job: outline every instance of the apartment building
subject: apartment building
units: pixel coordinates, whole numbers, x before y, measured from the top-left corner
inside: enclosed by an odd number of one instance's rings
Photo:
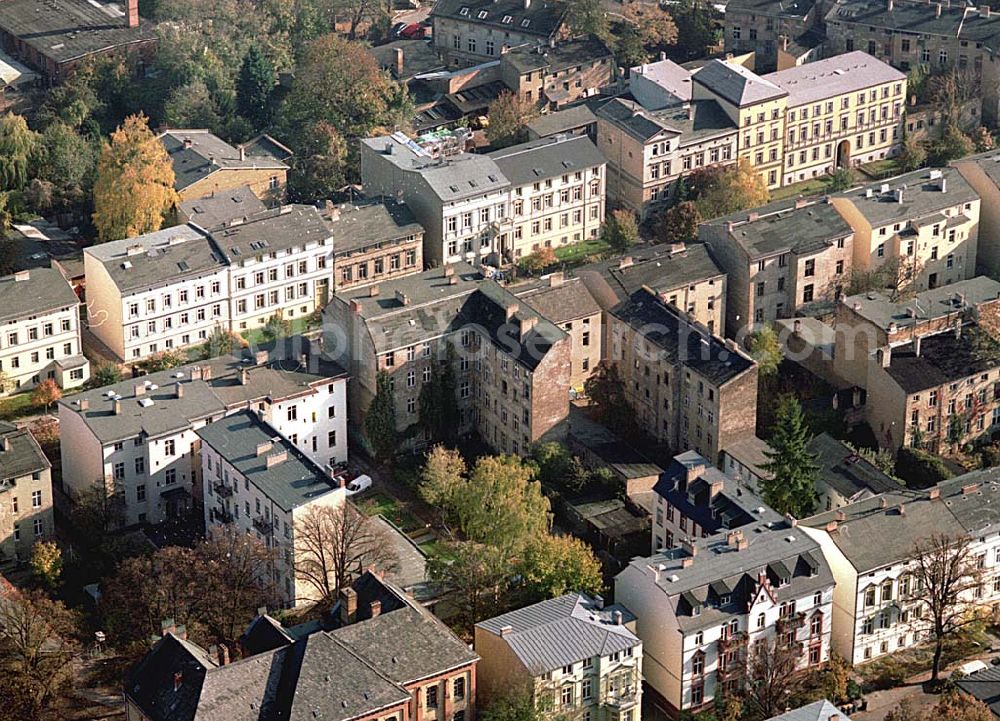
[[[535,46],[530,44],[512,48],[500,56],[499,74],[503,84],[522,100],[544,106],[552,110],[598,94],[601,89],[616,81],[617,67],[613,53],[604,42],[595,36],[589,35],[560,42],[552,46]]]
[[[786,185],[823,175],[837,168],[870,162],[894,155],[901,146],[904,108],[906,100],[906,74],[862,52],[850,52],[765,75],[764,79],[787,91],[785,124],[784,165],[781,183]]]
[[[860,664],[919,643],[929,638],[929,619],[925,619],[925,607],[919,602],[914,555],[919,545],[928,542],[928,528],[943,536],[970,539],[970,558],[982,575],[981,583],[960,601],[967,609],[991,607],[1000,599],[1000,537],[997,533],[997,516],[990,502],[1000,485],[996,468],[961,475],[926,490],[887,492],[802,521],[798,527],[818,542],[837,582],[834,591],[832,649],[851,664]]]
[[[126,525],[160,522],[167,518],[183,516],[209,502],[203,496],[198,429],[245,409],[254,410],[279,435],[323,468],[347,461],[346,401],[348,381],[342,369],[290,341],[287,347],[246,357],[226,356],[144,376],[65,398],[59,404],[64,487],[74,495],[100,484],[123,500]]]
[[[338,205],[327,212],[327,219],[333,246],[333,276],[335,291],[423,271],[423,229],[406,205],[390,199],[363,205]]]
[[[976,258],[976,273],[981,274],[994,275],[1000,268],[1000,153],[990,152],[953,161],[953,166],[981,199],[980,210]]]
[[[481,658],[478,668],[479,695],[485,703],[504,695],[509,689],[527,684],[531,688],[536,705],[542,709],[542,718],[605,718],[611,721],[637,721],[641,716],[642,690],[642,643],[634,632],[637,618],[621,605],[605,605],[602,598],[579,593],[570,593],[507,613],[478,623],[475,628],[475,649]]]
[[[564,330],[569,337],[571,349],[570,389],[578,395],[583,395],[585,383],[602,358],[603,338],[602,310],[580,278],[567,278],[561,271],[549,274],[538,282],[510,287],[515,296],[535,310],[538,314]]]
[[[660,60],[631,67],[629,71],[629,92],[644,109],[653,111],[672,106],[684,105],[692,101],[691,71],[661,55]]]
[[[315,207],[308,205],[289,205],[248,218],[245,222],[233,223],[212,233],[216,244],[228,258],[229,288],[229,314],[233,331],[238,332],[262,326],[274,315],[288,320],[308,316],[324,307],[332,294],[333,242],[331,231]]]
[[[769,189],[782,185],[783,154],[789,91],[769,80],[736,63],[713,60],[692,75],[692,95],[694,99],[712,99],[717,101],[730,120],[738,128],[737,157],[750,163],[764,178]]]
[[[778,522],[782,521],[781,516],[765,506],[759,497],[732,477],[725,474],[696,452],[687,451],[676,456],[653,487],[652,554],[678,546],[683,539],[704,537],[768,519]]]
[[[298,448],[276,432],[252,410],[237,412],[197,430],[197,435],[201,442],[201,496],[204,500],[204,522],[208,532],[228,525],[265,543],[275,554],[270,581],[274,584],[280,607],[289,608],[303,603],[323,601],[316,596],[316,588],[296,573],[296,559],[306,551],[298,532],[306,515],[316,508],[340,508],[345,502],[345,488]]]
[[[773,450],[766,442],[754,435],[742,438],[730,444],[723,448],[723,461],[719,467],[729,476],[755,491],[760,488],[760,484],[762,480],[774,477],[762,467],[768,463],[767,452]]]
[[[231,662],[228,646],[212,646],[208,651],[186,640],[186,632],[169,627],[128,677],[125,686],[126,717],[130,721],[153,721],[175,717],[180,702],[192,717],[260,716],[262,702],[277,718],[334,718],[340,721],[450,721],[475,719],[477,656],[442,623],[397,586],[369,572],[345,590],[332,628],[314,622],[286,628],[268,614],[258,615],[241,639],[247,655]]]
[[[644,218],[654,214],[672,200],[676,180],[697,168],[734,163],[737,156],[738,134],[736,125],[714,99],[689,101],[684,106],[672,104],[656,110],[648,110],[635,101],[616,98],[597,108],[597,146],[608,161],[608,200],[612,206],[631,210]]]
[[[677,452],[695,450],[714,464],[718,462],[720,450],[736,439],[753,434],[757,393],[757,365],[731,341],[725,342],[646,289],[642,289],[609,311],[606,350],[607,360],[617,365],[625,387],[626,399],[635,412],[638,424],[651,438]]]
[[[568,411],[572,356],[570,335],[491,279],[487,280],[469,264],[458,263],[386,283],[336,294],[324,312],[324,350],[350,371],[351,424],[360,430],[366,410],[375,396],[378,372],[387,371],[393,384],[397,423],[402,445],[418,446],[429,441],[419,416],[419,396],[424,385],[432,381],[435,368],[449,362],[455,378],[459,413],[454,425],[461,436],[475,428],[483,440],[500,453],[527,454],[533,442],[561,437]]]
[[[29,389],[45,380],[53,379],[63,388],[77,388],[89,380],[89,362],[82,354],[79,309],[80,302],[70,284],[58,269],[50,268],[33,268],[0,278],[0,389],[0,394]]]
[[[207,232],[192,224],[165,229],[133,238],[94,245],[84,250],[84,269],[87,282],[87,309],[89,330],[119,359],[127,361],[140,359],[159,352],[179,349],[205,342],[215,327],[230,329],[229,276],[226,257]]]
[[[268,205],[280,204],[285,196],[291,150],[265,134],[235,148],[205,129],[172,129],[161,133],[158,137],[165,147],[173,165],[175,177],[175,189],[182,201],[213,197],[218,193],[249,186],[254,194]]]
[[[51,477],[51,464],[28,429],[21,429],[0,421],[0,566],[15,565],[30,559],[32,546],[37,541],[54,533],[53,500]]]
[[[830,201],[854,231],[853,268],[865,271],[874,269],[891,260],[898,264],[902,282],[920,291],[975,277],[981,197],[954,167],[916,171],[895,177],[886,182],[874,183],[832,196]]]
[[[828,54],[836,54],[861,50],[904,71],[919,65],[945,70],[971,70],[980,79],[983,98],[983,114],[987,124],[996,123],[998,100],[997,77],[999,67],[995,58],[1000,17],[984,6],[972,7],[947,1],[932,3],[910,0],[839,0],[825,8],[825,31]]]
[[[476,263],[497,252],[498,238],[505,232],[510,243],[509,182],[490,157],[463,152],[430,154],[403,134],[362,139],[360,158],[362,183],[366,194],[371,198],[385,196],[406,203],[424,230],[424,260],[427,265],[434,266],[466,260]]]
[[[605,159],[587,136],[543,138],[492,152],[489,156],[510,184],[510,229],[504,228],[498,237],[496,249],[505,263],[511,263],[544,247],[557,247],[598,237],[605,213]]]
[[[246,185],[218,192],[207,198],[196,198],[183,201],[177,205],[176,220],[181,225],[192,223],[204,229],[211,229],[224,225],[233,220],[253,216],[267,209],[263,201],[255,195],[250,186]]]
[[[727,277],[704,243],[676,244],[631,248],[628,255],[621,258],[589,264],[575,271],[604,309],[608,310],[644,288],[648,288],[662,300],[674,306],[707,328],[710,333],[721,333],[725,326]]]
[[[780,318],[791,317],[800,309],[822,302],[831,303],[848,283],[854,251],[855,233],[834,206],[825,202],[789,199],[775,202],[749,211],[711,220],[699,226],[699,240],[707,244],[727,275],[726,336],[741,340],[753,328]]]
[[[847,297],[837,306],[834,369],[838,376],[867,391],[866,416],[881,446],[895,450],[903,445],[918,445],[940,452],[977,438],[1000,423],[1000,397],[996,383],[1000,380],[1000,347],[975,319],[979,313],[994,312],[1000,302],[1000,284],[983,276],[921,293],[910,300],[896,302],[877,292]]]
[[[726,53],[739,54],[754,53],[754,66],[757,71],[762,72],[778,69],[779,54],[788,39],[796,40],[808,34],[822,14],[822,3],[811,0],[800,0],[790,3],[776,3],[771,0],[736,0],[726,6],[724,17],[724,44]]]
[[[567,5],[541,0],[446,0],[434,5],[430,17],[433,28],[433,42],[436,51],[447,60],[449,65],[466,66],[495,60],[510,49],[525,46],[536,48],[553,45],[560,39],[568,37],[565,24]]]
[[[698,539],[684,540],[680,547],[664,550],[646,558],[636,558],[615,578],[615,598],[637,615],[637,633],[643,644],[643,670],[649,702],[672,717],[682,711],[696,712],[711,707],[717,696],[738,693],[744,686],[748,654],[756,653],[760,642],[788,647],[799,652],[797,666],[801,671],[822,665],[829,658],[834,576],[818,544],[793,520],[774,521],[767,519]],[[759,515],[774,514],[765,507]]]

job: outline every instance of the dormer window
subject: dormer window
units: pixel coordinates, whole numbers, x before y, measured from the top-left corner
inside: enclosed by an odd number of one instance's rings
[[[484,19],[488,16],[488,12],[484,10],[481,10],[478,14],[478,18],[480,19]]]
[[[724,594],[719,596],[719,607],[727,605],[731,602],[731,594]]]
[[[505,15],[502,20],[503,25],[504,24],[511,24],[513,19],[511,15]]]
[[[525,28],[529,26],[530,22],[530,18],[526,18],[521,21],[521,27]]]
[[[700,616],[701,614],[702,609],[700,605],[695,605],[693,606],[692,607],[692,616]]]
[[[459,13],[462,16],[468,16],[469,14],[469,8],[467,7],[461,7]]]

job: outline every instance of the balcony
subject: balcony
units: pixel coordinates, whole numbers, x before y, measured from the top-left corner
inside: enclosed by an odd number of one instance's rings
[[[776,629],[779,634],[785,632],[802,628],[805,624],[806,618],[805,612],[801,612],[778,618],[776,624]]]
[[[254,518],[253,523],[253,527],[260,533],[265,536],[271,535],[273,531],[273,523],[269,520],[259,516]]]
[[[214,522],[226,524],[233,522],[234,518],[232,513],[222,508],[212,508],[212,518]]]
[[[634,707],[638,699],[637,687],[630,686],[613,691],[609,691],[605,699],[605,705],[612,711],[619,712]]]
[[[720,652],[731,649],[737,649],[747,645],[748,639],[748,635],[744,632],[740,632],[727,636],[720,636],[718,643]]]
[[[233,488],[230,486],[222,482],[217,482],[214,486],[214,490],[217,495],[221,498],[230,498],[233,494]]]

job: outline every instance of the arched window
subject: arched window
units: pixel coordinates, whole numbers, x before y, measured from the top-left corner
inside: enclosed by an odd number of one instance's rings
[[[818,636],[822,634],[823,628],[823,614],[818,611],[813,614],[810,620],[810,636]]]
[[[757,626],[756,624],[757,629],[763,629],[766,624],[766,617],[764,613],[760,613],[757,618]]]
[[[705,654],[700,651],[695,653],[692,659],[692,675],[695,677],[699,677],[704,674],[705,666]]]

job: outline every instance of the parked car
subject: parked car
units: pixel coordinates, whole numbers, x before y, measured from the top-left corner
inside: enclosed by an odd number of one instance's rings
[[[371,477],[367,475],[361,475],[348,483],[346,487],[346,495],[352,496],[372,488],[373,482]]]
[[[396,22],[392,27],[390,33],[391,37],[400,37],[401,33],[409,26],[407,22]]]
[[[422,39],[425,35],[425,27],[419,23],[411,23],[399,31],[398,35],[403,38],[408,39]]]

